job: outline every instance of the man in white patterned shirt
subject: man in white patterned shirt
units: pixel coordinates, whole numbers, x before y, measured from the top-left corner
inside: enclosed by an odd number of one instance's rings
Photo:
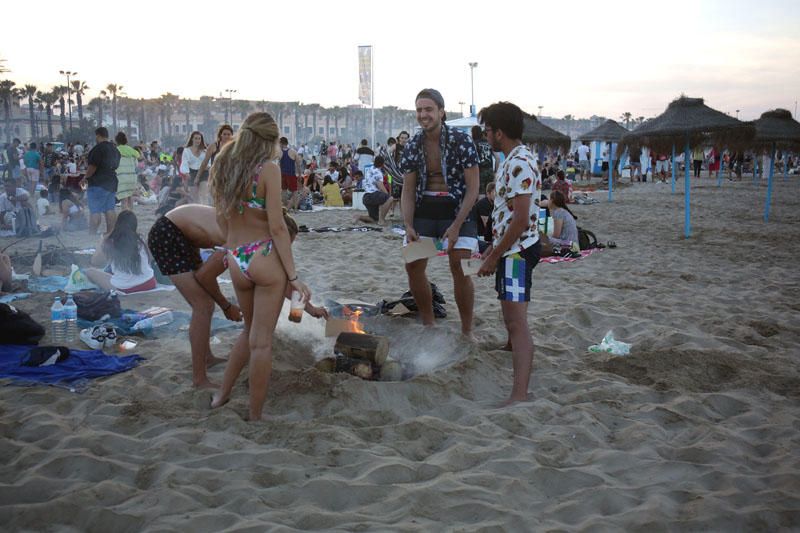
[[[488,276],[495,272],[497,291],[513,355],[514,380],[510,397],[506,404],[527,400],[534,349],[527,318],[533,269],[539,261],[541,245],[538,232],[538,207],[535,203],[541,192],[541,179],[536,164],[536,158],[521,141],[523,126],[523,114],[520,108],[508,102],[499,102],[481,110],[479,118],[485,129],[487,140],[495,151],[503,151],[505,158],[496,175],[494,208],[492,214],[492,243],[483,255],[484,261],[478,272],[478,276]]]

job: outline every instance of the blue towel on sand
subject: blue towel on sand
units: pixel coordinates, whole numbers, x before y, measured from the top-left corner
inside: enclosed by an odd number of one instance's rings
[[[16,384],[42,384],[62,386],[82,382],[89,379],[111,375],[129,370],[138,365],[144,359],[138,355],[120,356],[121,357],[105,355],[101,350],[70,350],[70,355],[65,361],[44,367],[27,367],[20,364],[21,357],[30,350],[33,346],[0,345],[0,378],[10,379]]]
[[[34,292],[52,292],[63,291],[67,283],[67,277],[63,276],[49,276],[37,277],[31,276],[28,281],[28,290]]]

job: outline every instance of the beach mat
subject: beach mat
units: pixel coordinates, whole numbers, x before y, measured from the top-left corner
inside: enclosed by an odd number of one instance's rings
[[[112,375],[130,370],[138,365],[144,358],[136,354],[117,357],[106,355],[102,350],[70,350],[70,356],[63,361],[49,366],[37,367],[21,366],[20,359],[33,347],[29,346],[7,345],[0,345],[0,378],[11,379],[11,384],[20,385],[35,385],[39,384],[60,386],[70,388],[70,384],[83,383],[87,380]]]

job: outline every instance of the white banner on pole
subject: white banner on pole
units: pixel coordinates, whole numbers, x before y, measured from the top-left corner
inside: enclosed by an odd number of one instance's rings
[[[372,105],[372,46],[358,46],[359,70],[359,99],[361,103],[368,106]]]

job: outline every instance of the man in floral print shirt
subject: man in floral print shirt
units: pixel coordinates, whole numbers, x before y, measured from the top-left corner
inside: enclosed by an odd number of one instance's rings
[[[454,286],[454,293],[461,320],[462,334],[472,337],[474,287],[471,278],[464,275],[460,260],[469,258],[478,248],[476,220],[472,219],[472,209],[478,197],[479,177],[478,156],[475,144],[467,134],[445,124],[444,100],[436,89],[424,89],[416,96],[416,116],[422,130],[406,143],[399,169],[404,173],[401,206],[408,242],[417,241],[421,236],[447,240],[447,249]],[[434,319],[431,288],[426,275],[427,259],[406,264],[410,288],[418,307],[423,324],[432,326]]]
[[[540,247],[537,225],[539,209],[534,200],[539,198],[541,193],[541,178],[536,167],[536,158],[521,141],[523,126],[523,113],[516,105],[506,102],[499,102],[481,110],[479,118],[484,125],[488,141],[494,150],[503,152],[506,158],[496,174],[494,208],[492,213],[493,229],[493,242],[483,255],[484,261],[478,272],[478,276],[488,276],[495,272],[495,283],[513,355],[514,382],[508,403],[526,400],[532,367],[534,347],[527,318],[533,269],[539,261]]]

